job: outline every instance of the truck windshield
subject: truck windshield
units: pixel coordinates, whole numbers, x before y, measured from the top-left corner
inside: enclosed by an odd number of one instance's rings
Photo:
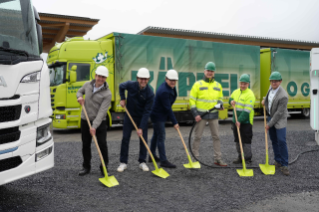
[[[60,65],[62,66],[49,67],[50,73],[50,86],[54,86],[62,84],[65,78],[65,75],[66,65]]]
[[[35,19],[32,5],[31,0],[0,0],[0,54],[11,55],[21,55],[20,51],[21,52],[26,55],[39,56],[39,50],[37,34]]]

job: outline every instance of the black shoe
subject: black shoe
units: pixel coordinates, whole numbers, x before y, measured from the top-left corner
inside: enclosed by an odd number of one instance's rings
[[[83,176],[89,173],[90,171],[90,169],[84,168],[78,173],[80,175],[78,176]]]
[[[162,162],[161,161],[161,165],[160,163],[161,167],[172,168],[176,168],[176,165],[175,165],[171,163],[167,160]]]
[[[242,159],[241,158],[237,158],[237,159],[233,161],[233,164],[242,164]],[[245,159],[245,163],[247,164],[251,164],[252,162],[252,160],[250,159]]]
[[[154,155],[153,156],[156,162],[160,162],[160,158]],[[152,162],[152,160],[150,156],[148,159],[148,162]]]
[[[237,159],[233,161],[233,164],[242,164],[242,159],[241,158],[237,158]]]

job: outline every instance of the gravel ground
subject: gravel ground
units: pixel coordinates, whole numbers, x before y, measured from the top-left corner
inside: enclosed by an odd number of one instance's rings
[[[302,154],[297,161],[290,166],[290,176],[285,176],[278,170],[274,176],[265,176],[258,168],[254,168],[254,177],[248,178],[239,177],[235,168],[211,168],[203,166],[198,170],[186,169],[181,165],[188,162],[182,145],[178,137],[166,141],[167,156],[169,160],[177,165],[177,169],[164,168],[171,176],[166,179],[158,178],[150,172],[142,172],[138,167],[138,140],[131,140],[128,169],[121,173],[115,172],[119,163],[120,141],[108,141],[110,162],[109,167],[109,174],[115,176],[119,182],[119,186],[108,188],[99,182],[100,175],[99,168],[99,160],[96,148],[92,146],[93,156],[91,173],[83,177],[78,176],[78,172],[81,168],[81,142],[60,142],[55,144],[55,167],[47,171],[0,187],[0,211],[153,211],[287,211],[319,211],[319,174],[318,170],[319,152],[315,151]],[[314,140],[314,131],[300,131],[298,132],[287,132],[287,137],[290,161],[294,159],[300,152],[313,149],[319,149]],[[252,167],[261,163],[265,163],[264,146],[264,133],[254,133],[252,149],[254,154]],[[223,158],[228,164],[237,156],[232,135],[221,136]],[[270,163],[274,162],[271,149],[270,154]],[[153,166],[149,164],[152,171]],[[185,135],[185,140],[189,139]]]

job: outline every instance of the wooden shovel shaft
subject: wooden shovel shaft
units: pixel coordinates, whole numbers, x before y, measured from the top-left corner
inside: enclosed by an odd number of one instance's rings
[[[184,140],[179,129],[177,129],[178,132],[181,139],[186,152],[187,156],[190,156],[187,148]]]
[[[147,144],[142,135],[140,135],[140,137],[144,144],[146,148],[149,153],[150,157],[151,156],[153,163],[155,167],[155,169],[158,169],[157,164],[154,162],[155,160],[152,153],[149,148]],[[124,107],[124,108],[127,114],[130,119],[136,130],[137,132],[138,130],[138,129],[135,123],[130,114],[125,106]]]
[[[264,129],[265,133],[265,144],[266,158],[266,163],[268,166],[269,161],[268,160],[268,141],[267,137],[266,124],[267,126],[266,121],[266,113],[265,106],[263,106],[264,114],[264,123],[265,131]]]
[[[246,168],[244,155],[243,151],[241,138],[240,131],[239,127],[236,125],[238,133],[239,141],[240,145],[241,153],[243,168],[245,170]],[[237,122],[237,116],[236,107],[232,108],[234,109],[236,124]]]
[[[93,139],[97,148],[101,161],[102,165],[105,169],[106,172],[106,170],[105,163],[99,147],[97,140],[95,135],[93,135]],[[88,117],[87,112],[83,103],[82,108],[83,110],[87,120],[88,124],[91,130],[91,127],[92,129],[90,121]]]

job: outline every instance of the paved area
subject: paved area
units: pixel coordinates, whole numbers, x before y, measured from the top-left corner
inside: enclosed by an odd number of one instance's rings
[[[247,211],[295,212],[304,211],[319,212],[319,175],[318,171],[319,151],[313,151],[300,155],[298,160],[290,166],[291,177],[284,176],[278,169],[273,176],[264,175],[257,166],[265,161],[263,121],[257,118],[255,121],[253,143],[252,148],[254,155],[253,164],[246,167],[254,170],[254,177],[240,178],[235,170],[243,167],[230,164],[236,154],[229,121],[220,122],[220,130],[224,160],[229,164],[231,168],[212,168],[203,166],[197,170],[186,169],[181,165],[187,163],[185,153],[178,136],[172,126],[168,125],[167,155],[169,159],[177,165],[176,169],[163,169],[171,175],[166,179],[162,179],[149,172],[144,172],[138,168],[138,142],[136,134],[131,140],[130,147],[128,169],[121,173],[115,172],[119,162],[120,141],[122,134],[121,127],[115,127],[108,132],[109,159],[109,175],[114,175],[121,185],[112,188],[108,188],[101,184],[98,179],[101,175],[98,167],[100,163],[96,149],[92,145],[92,169],[90,174],[83,177],[78,176],[82,161],[80,137],[79,131],[54,131],[55,147],[55,168],[5,185],[0,187],[0,211],[132,211],[214,211],[221,212],[228,211],[232,212]],[[307,150],[317,150],[318,147],[314,140],[314,133],[309,126],[309,119],[289,119],[287,136],[290,161],[296,158],[300,152]],[[182,126],[181,130],[186,141],[191,126]],[[272,151],[270,151],[270,163],[273,163]],[[150,169],[154,170],[152,164],[148,163]],[[153,130],[149,128],[149,136]]]

